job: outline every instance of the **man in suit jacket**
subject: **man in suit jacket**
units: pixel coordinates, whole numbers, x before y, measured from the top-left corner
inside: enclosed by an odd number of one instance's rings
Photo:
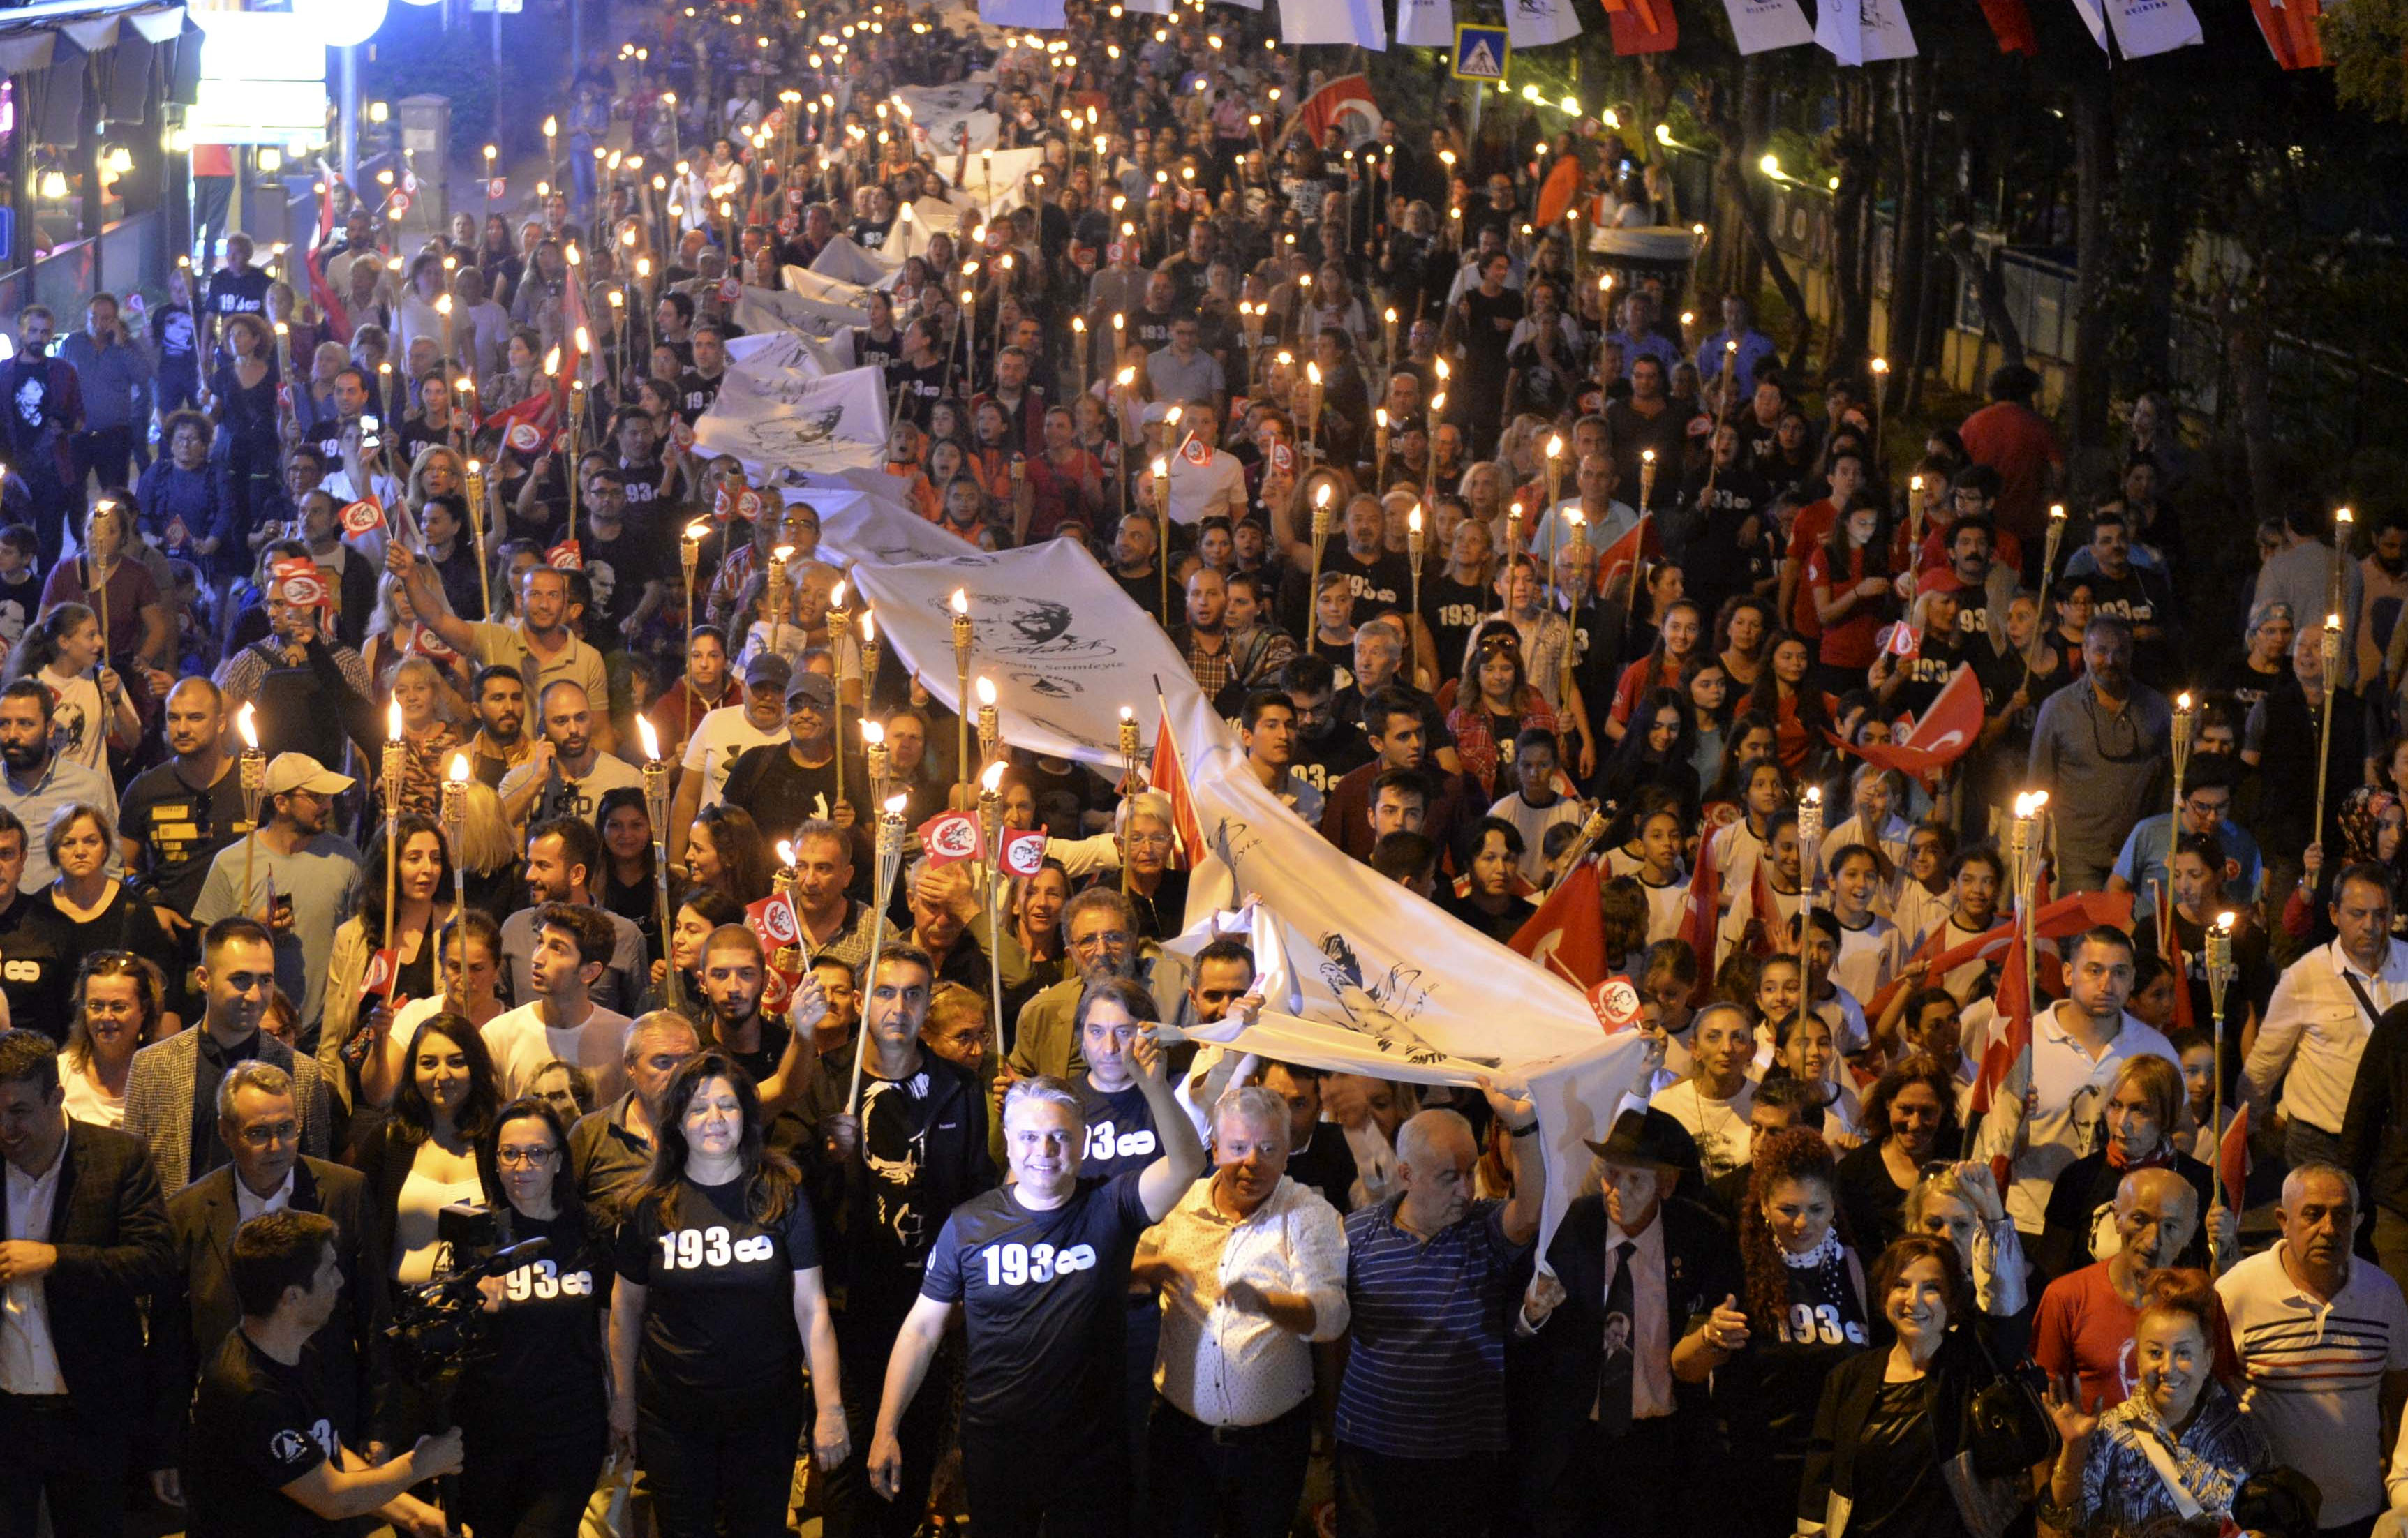
[[[382,1334],[388,1313],[387,1254],[364,1175],[355,1171],[300,1155],[299,1117],[292,1075],[271,1063],[254,1060],[232,1065],[219,1089],[219,1128],[234,1161],[186,1186],[167,1205],[175,1257],[174,1278],[155,1295],[151,1311],[150,1386],[153,1403],[152,1486],[163,1501],[181,1504],[180,1463],[193,1391],[201,1366],[239,1322],[242,1311],[232,1279],[232,1242],[240,1224],[267,1211],[291,1210],[322,1214],[337,1224],[336,1251],[344,1282],[342,1303],[312,1340],[345,1445],[365,1446],[369,1462],[380,1461],[391,1378]]]
[[[211,923],[204,938],[197,977],[206,1002],[201,1025],[138,1050],[131,1064],[125,1096],[124,1132],[148,1143],[163,1189],[170,1194],[227,1162],[230,1157],[212,1113],[221,1083],[233,1064],[252,1060],[272,1063],[293,1076],[302,1153],[321,1160],[330,1156],[333,1145],[332,1112],[319,1064],[264,1032],[261,1025],[275,985],[274,945],[266,928],[250,918],[235,917]]]
[[[1726,1229],[1704,1208],[1673,1196],[1684,1174],[1697,1171],[1696,1146],[1677,1122],[1663,1112],[1631,1105],[1618,1115],[1608,1140],[1588,1145],[1599,1157],[1603,1193],[1573,1201],[1549,1245],[1546,1272],[1534,1275],[1515,1323],[1510,1403],[1518,1407],[1513,1445],[1524,1452],[1519,1496],[1525,1507],[1524,1530],[1543,1534],[1653,1535],[1679,1529],[1693,1466],[1705,1453],[1697,1415],[1670,1368],[1690,1326],[1742,1287],[1737,1249]]]
[[[140,1142],[123,1132],[66,1118],[54,1043],[33,1030],[0,1030],[0,1177],[5,1179],[5,1232],[0,1232],[0,1280],[7,1305],[0,1315],[0,1538],[32,1538],[45,1495],[57,1538],[120,1538],[131,1427],[141,1412],[142,1323],[136,1301],[164,1282],[171,1263],[168,1228],[156,1175]]]

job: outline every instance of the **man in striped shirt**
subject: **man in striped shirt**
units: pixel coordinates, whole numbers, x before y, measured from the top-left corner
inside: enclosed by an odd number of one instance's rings
[[[1500,1467],[1507,1446],[1504,1404],[1504,1348],[1520,1291],[1514,1269],[1536,1234],[1544,1177],[1533,1104],[1483,1083],[1491,1111],[1512,1136],[1513,1193],[1507,1202],[1475,1200],[1473,1168],[1479,1147],[1469,1121],[1454,1110],[1425,1110],[1402,1125],[1397,1140],[1398,1195],[1352,1213],[1345,1227],[1352,1346],[1336,1410],[1338,1520],[1341,1538],[1391,1538],[1403,1533],[1480,1538],[1501,1502]]]
[[[2277,1217],[2283,1237],[2274,1247],[2241,1261],[2216,1284],[2259,1420],[2272,1441],[2274,1460],[2306,1474],[2323,1492],[2319,1534],[2366,1534],[2386,1505],[2382,1430],[2386,1411],[2408,1396],[2408,1306],[2397,1283],[2374,1265],[2355,1263],[2350,1251],[2358,1205],[2356,1185],[2349,1174],[2331,1164],[2307,1163],[2295,1168],[2286,1180]]]

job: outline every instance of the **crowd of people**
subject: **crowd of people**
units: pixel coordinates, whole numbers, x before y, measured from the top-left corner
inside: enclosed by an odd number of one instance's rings
[[[150,307],[94,293],[71,335],[39,306],[16,316],[0,483],[0,1532],[318,1534],[372,1517],[408,1536],[909,1534],[1658,1534],[2370,1533],[2408,1507],[2408,522],[2366,528],[2300,500],[2263,522],[2244,619],[2214,615],[2184,554],[2215,540],[2173,407],[2144,394],[2112,477],[2072,477],[2021,366],[1902,457],[1867,380],[1795,371],[1735,295],[1614,261],[1613,233],[1673,221],[1660,170],[1599,123],[1468,135],[1450,108],[1422,145],[1297,108],[1328,82],[1242,10],[1131,15],[1075,1],[1064,37],[1002,36],[958,11],[638,8],[572,77],[552,177],[529,214],[408,236],[337,183],[321,239],[265,268],[238,231]],[[1524,1085],[1412,1085],[1206,1046],[1191,1032],[1264,1009],[1244,940],[1182,950],[1190,883],[1168,789],[1004,744],[996,754],[1004,826],[1045,833],[1044,865],[990,895],[981,867],[912,857],[882,903],[868,811],[899,793],[911,826],[963,802],[969,734],[866,624],[808,491],[697,448],[748,292],[847,251],[894,270],[846,342],[889,386],[891,501],[977,547],[1081,541],[1176,649],[1293,825],[1398,885],[1416,923],[1533,947],[1540,905],[1587,890],[1579,946],[1632,990],[1645,1063],[1576,1172],[1553,1171]],[[893,93],[975,78],[1003,150],[1040,150],[1010,208],[968,234],[908,230],[980,157],[917,135]],[[1580,1189],[1538,1253],[1551,1176]]]

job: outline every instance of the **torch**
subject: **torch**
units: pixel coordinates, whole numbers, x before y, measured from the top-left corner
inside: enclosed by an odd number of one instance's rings
[[[957,722],[957,790],[963,804],[970,800],[970,673],[974,634],[966,590],[957,588],[950,599],[952,645],[956,666],[958,687],[955,701]]]
[[[698,520],[687,524],[681,532],[681,553],[685,605],[685,622],[690,632],[695,622],[694,605],[694,591],[697,577],[701,546],[709,532],[708,524]],[[692,728],[690,706],[686,728],[690,735]]]
[[[1411,614],[1419,619],[1418,596],[1425,565],[1426,536],[1422,507],[1418,504],[1408,511],[1407,551],[1411,582]]]
[[[1554,608],[1555,559],[1560,536],[1561,520],[1557,513],[1563,442],[1559,434],[1551,434],[1544,447],[1548,506],[1549,543],[1545,592],[1548,610]]]
[[[1802,956],[1807,926],[1806,918],[1813,911],[1815,879],[1819,865],[1819,846],[1824,831],[1824,811],[1820,786],[1809,785],[1801,791],[1797,819],[1801,856],[1801,903],[1799,930],[1799,951]]]
[[[236,728],[245,745],[240,760],[240,789],[249,826],[245,843],[243,904],[247,910],[251,897],[256,835],[264,800],[267,764],[266,755],[262,750],[255,725],[256,706],[247,702],[236,714]]]
[[[1560,707],[1568,708],[1579,636],[1578,611],[1584,595],[1578,589],[1567,591],[1571,602],[1567,618],[1568,631],[1560,666],[1558,702]],[[1585,573],[1588,546],[1584,514],[1577,506],[1566,509],[1564,516],[1570,528],[1570,547],[1575,573]]]
[[[455,752],[450,762],[448,777],[441,783],[439,811],[450,850],[454,890],[452,926],[465,947],[465,933],[460,922],[465,911],[465,864],[460,853],[464,843],[470,766],[466,752]],[[464,950],[457,985],[451,990],[452,1008],[466,1014],[466,962]]]
[[[1000,786],[1005,765],[998,760],[989,763],[982,775],[978,814],[990,864],[987,884],[987,902],[991,944],[1000,944],[992,938],[1000,936],[1002,921],[1002,894],[1007,885],[1001,848],[1003,835]],[[1002,1061],[1005,1052],[1002,1012],[1002,988],[988,988],[997,1062]],[[980,679],[982,691],[988,680]],[[982,717],[992,708],[982,707]]]
[[[2184,803],[2184,786],[2187,764],[2192,751],[2195,717],[2191,693],[2184,691],[2176,698],[2172,715],[2170,748],[2173,776],[2173,819],[2170,827],[2167,859],[2170,867],[2173,843],[2181,836],[2180,815]]]
[[[2021,792],[2015,798],[2010,833],[2010,850],[2017,912],[2017,925],[2022,940],[2025,997],[2028,1010],[2037,1013],[2034,898],[2042,853],[2040,847],[2041,819],[2049,798],[2046,790]],[[2031,1045],[2028,1037],[2021,1059],[2026,1087],[2031,1083]],[[2019,1115],[2016,1132],[2017,1151],[2028,1145],[2028,1118]]]
[[[2323,670],[2323,702],[2319,713],[2319,745],[2315,804],[2315,840],[2321,841],[2325,835],[2325,813],[2330,735],[2336,688],[2336,670],[2342,634],[2340,615],[2336,612],[2328,614],[2320,636],[2320,647]]]
[[[1890,368],[1886,358],[1877,355],[1869,360],[1869,370],[1873,377],[1873,455],[1877,462],[1881,460],[1887,377]]]
[[[868,709],[881,662],[882,652],[873,611],[866,605],[860,613],[863,692],[865,712]]]
[[[1135,793],[1140,784],[1139,763],[1140,733],[1133,708],[1125,705],[1119,707],[1117,728],[1117,746],[1125,765],[1121,789],[1124,796]],[[1124,849],[1121,862],[1120,886],[1125,894],[1131,890],[1132,876],[1129,862]]]
[[[788,544],[773,547],[766,566],[763,603],[769,622],[768,649],[779,650],[781,629],[788,596],[787,564],[795,548]]]
[[[838,659],[839,676],[834,694],[833,719],[835,800],[840,802],[844,800],[843,700],[841,691],[840,662]],[[846,606],[847,584],[840,579],[832,589],[829,601],[827,621],[832,654],[836,649],[836,641],[850,632],[851,616]],[[867,697],[867,681],[865,677],[862,684],[866,704]]]
[[[995,760],[999,745],[999,721],[996,686],[988,676],[981,676],[976,680],[975,691],[979,702],[976,725],[981,762],[985,764]]]
[[[669,805],[668,763],[662,758],[657,733],[650,719],[638,712],[635,721],[645,759],[640,767],[643,791],[651,819],[655,857],[655,882],[658,922],[664,951],[669,950],[673,929],[669,899],[666,837]],[[674,1011],[682,1008],[681,979],[672,955],[666,980],[667,1006]]]
[[[1651,510],[1653,491],[1657,469],[1657,459],[1655,449],[1642,449],[1641,457],[1640,484],[1640,511],[1643,514]]]
[[[2354,520],[2353,510],[2345,506],[2335,508],[2334,557],[2330,586],[2329,612],[2340,613],[2345,609],[2344,579],[2349,558]],[[2333,687],[2338,677],[2328,661],[2328,690]]]
[[[2060,545],[2067,524],[2067,512],[2062,503],[2050,506],[2044,541],[2044,552],[2040,600],[2041,623],[2045,624],[2048,611],[2048,596]]]
[[[490,566],[484,548],[484,506],[487,491],[487,482],[483,465],[480,460],[469,459],[466,466],[466,479],[470,517],[470,533],[479,573],[483,616],[489,618],[493,612]]]
[[[880,798],[891,777],[891,751],[884,740],[882,726],[877,721],[865,719],[860,723],[860,732],[864,745],[867,772],[870,780],[869,792],[873,802]]]
[[[397,697],[390,702],[387,714],[388,736],[382,749],[381,762],[387,864],[382,947],[394,970],[397,970],[397,957],[392,956],[396,915],[398,858],[399,843],[397,822],[406,762],[401,705]],[[388,1002],[393,996],[394,979],[389,970],[384,990]]]
[[[1305,434],[1304,453],[1308,461],[1313,457],[1322,401],[1322,376],[1316,361],[1307,361],[1306,371],[1309,384],[1308,404],[1305,409]]]
[[[1384,486],[1385,464],[1390,450],[1391,430],[1389,415],[1385,407],[1375,407],[1375,470],[1373,487],[1375,492]]]
[[[2220,913],[2204,935],[2205,969],[2210,996],[2214,1048],[2210,1134],[2221,1144],[2224,1064],[2222,1042],[2226,1026],[2228,990],[2238,975],[2233,948],[2237,914],[2231,910]],[[2212,1204],[2223,1203],[2222,1159],[2212,1153],[2210,1161]],[[2212,1266],[2220,1273],[2223,1258],[2216,1252],[2216,1226],[2209,1224]],[[2178,986],[2187,986],[2186,979],[2178,979]]]
[[[799,916],[800,904],[798,900],[799,877],[796,866],[796,853],[793,844],[784,838],[776,842],[774,852],[779,862],[770,874],[773,897],[782,899],[792,912]],[[767,960],[781,970],[799,970],[801,946],[791,947],[781,947]]]
[[[877,820],[875,893],[871,947],[867,965],[862,975],[869,980],[863,996],[874,1002],[876,995],[876,975],[885,940],[888,912],[900,862],[904,840],[904,809],[908,798],[898,794],[887,800]],[[858,1114],[862,1065],[870,1049],[865,1023],[864,1037],[855,1053],[845,1112],[849,1116]]]
[[[1317,631],[1318,579],[1321,573],[1326,547],[1333,530],[1334,518],[1329,506],[1332,493],[1332,485],[1325,479],[1314,491],[1312,521],[1312,567],[1311,582],[1307,590],[1308,612],[1306,619],[1306,648],[1310,649]]]
[[[1169,463],[1165,457],[1155,457],[1151,465],[1156,506],[1158,534],[1157,563],[1160,590],[1161,617],[1164,627],[1169,627],[1173,621],[1168,601],[1169,507]]]

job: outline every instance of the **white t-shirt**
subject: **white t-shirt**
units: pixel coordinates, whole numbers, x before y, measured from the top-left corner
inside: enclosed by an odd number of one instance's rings
[[[555,1059],[576,1065],[593,1077],[596,1104],[613,1103],[626,1089],[623,1053],[630,1022],[629,1018],[595,1005],[581,1025],[574,1028],[547,1027],[538,1004],[532,1003],[497,1015],[480,1032],[492,1058],[505,1102],[525,1094],[543,1065]]]
[[[681,762],[684,772],[691,775],[709,770],[702,783],[701,808],[720,804],[726,776],[737,758],[749,748],[785,742],[791,733],[783,717],[767,729],[753,726],[741,704],[714,707],[699,720],[687,743]]]
[[[1901,970],[1906,955],[1901,933],[1896,926],[1875,914],[1864,928],[1851,931],[1843,923],[1838,952],[1832,969],[1833,979],[1849,994],[1858,1000],[1871,998]]]
[[[1705,1096],[1694,1077],[1657,1092],[1649,1101],[1650,1107],[1670,1114],[1690,1132],[1698,1148],[1704,1180],[1711,1181],[1748,1162],[1750,1149],[1749,1122],[1756,1086],[1746,1080],[1728,1101]]]
[[[1686,879],[1669,881],[1660,886],[1651,885],[1642,876],[1633,875],[1645,894],[1649,908],[1647,944],[1678,936],[1684,918],[1690,889]]]
[[[51,691],[53,702],[52,746],[58,756],[107,775],[107,739],[110,716],[104,708],[96,681],[87,674],[65,678],[44,667],[37,679]],[[42,829],[32,829],[29,836],[37,842],[42,836]]]

